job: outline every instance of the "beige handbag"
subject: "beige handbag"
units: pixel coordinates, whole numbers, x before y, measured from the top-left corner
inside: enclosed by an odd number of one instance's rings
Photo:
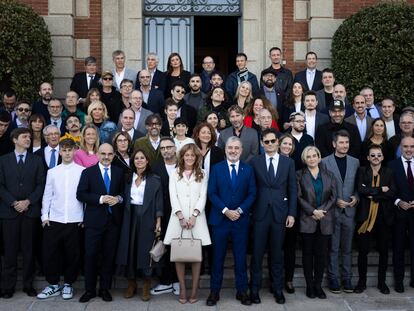
[[[202,262],[202,246],[201,239],[194,239],[193,233],[191,229],[191,238],[182,238],[184,228],[182,229],[180,237],[175,239],[172,239],[171,244],[171,251],[170,262]]]
[[[150,266],[152,265],[152,261],[156,262],[160,262],[159,261],[165,253],[166,252],[166,248],[162,241],[160,239],[160,234],[158,231],[154,240],[153,245],[149,253],[151,258]]]

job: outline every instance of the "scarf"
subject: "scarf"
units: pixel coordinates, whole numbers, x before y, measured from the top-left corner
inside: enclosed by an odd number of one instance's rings
[[[370,202],[370,206],[368,218],[365,220],[358,230],[358,234],[366,233],[366,231],[370,232],[372,229],[375,223],[378,212],[379,202],[374,202],[374,201],[371,197]],[[379,187],[380,181],[380,175],[376,175],[378,176],[376,182],[375,181],[374,175],[373,174],[372,181],[372,187]]]

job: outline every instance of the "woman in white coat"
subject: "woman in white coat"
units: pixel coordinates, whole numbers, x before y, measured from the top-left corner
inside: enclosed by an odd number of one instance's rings
[[[167,245],[171,244],[171,240],[180,236],[183,229],[183,238],[191,238],[191,230],[195,239],[201,239],[203,246],[211,244],[205,213],[204,212],[207,194],[207,186],[208,182],[206,174],[201,168],[202,154],[196,145],[192,143],[183,146],[179,154],[177,169],[170,177],[169,187],[172,211],[163,243]],[[197,293],[200,275],[201,262],[192,263],[192,290],[191,295],[188,301],[191,303],[197,302]],[[185,283],[185,263],[176,262],[176,270],[180,286],[180,292],[179,303],[187,303]]]

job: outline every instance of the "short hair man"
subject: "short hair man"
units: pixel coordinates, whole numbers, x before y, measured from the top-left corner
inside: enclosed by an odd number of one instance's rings
[[[315,141],[315,135],[318,129],[321,125],[329,122],[329,117],[324,114],[318,111],[318,105],[319,105],[316,93],[313,91],[309,91],[304,94],[304,103],[305,111],[304,111],[306,122],[306,133],[312,137]]]
[[[80,145],[81,135],[81,127],[82,127],[80,118],[79,117],[76,113],[70,113],[65,119],[65,133],[62,137],[61,139],[63,139],[68,138],[73,140],[78,146]]]
[[[65,127],[64,120],[62,116],[63,108],[63,106],[60,100],[55,98],[53,98],[49,101],[48,105],[48,109],[50,117],[46,119],[46,123],[48,124],[52,124],[58,127],[62,134],[65,130]]]
[[[40,98],[39,100],[33,103],[32,108],[33,114],[38,113],[42,115],[47,121],[50,117],[50,115],[48,110],[48,106],[50,101],[53,97],[53,87],[51,83],[47,82],[43,82],[40,86],[38,95],[39,94]]]
[[[202,80],[201,75],[197,74],[192,74],[190,78],[189,84],[190,92],[186,94],[185,93],[184,99],[188,105],[192,106],[196,111],[200,111],[198,110],[205,105],[205,103],[207,96],[202,90]]]
[[[12,151],[14,147],[14,146],[10,138],[10,130],[11,116],[9,112],[5,110],[0,110],[0,156],[8,153]]]
[[[130,108],[131,106],[130,100],[131,94],[134,89],[133,83],[131,80],[127,79],[123,79],[121,82],[120,86],[121,102],[119,106],[113,114],[114,114],[114,118],[119,118],[120,113],[121,113],[124,108]]]
[[[144,134],[139,132],[139,131],[134,128],[135,120],[135,112],[134,110],[130,108],[125,108],[127,109],[124,109],[120,116],[120,124],[119,129],[120,131],[124,131],[128,133],[133,143],[137,139],[143,136],[144,136]]]
[[[188,135],[191,136],[197,120],[197,112],[195,108],[187,104],[184,98],[185,94],[185,85],[180,80],[172,84],[171,94],[171,98],[178,104],[178,112],[177,117],[180,117],[184,119],[188,122]]]
[[[294,139],[294,151],[290,157],[295,161],[295,169],[298,170],[304,167],[304,163],[301,159],[302,151],[308,146],[314,145],[314,139],[310,135],[306,133],[305,128],[306,130],[306,120],[304,112],[293,112],[290,116],[291,129],[290,133]]]
[[[259,89],[258,81],[256,75],[248,70],[247,65],[247,55],[244,53],[238,53],[236,56],[236,65],[238,69],[230,74],[227,78],[225,85],[226,91],[230,99],[234,98],[237,89],[241,82],[245,81],[249,81],[252,86],[252,93],[256,93]]]
[[[115,50],[112,54],[112,59],[115,66],[112,70],[112,74],[114,75],[113,85],[117,88],[118,92],[120,89],[120,84],[123,79],[128,79],[133,81],[133,85],[137,84],[136,83],[137,72],[135,70],[126,67],[126,59],[125,52],[121,50]]]
[[[257,190],[255,208],[253,212],[252,253],[252,259],[250,267],[251,277],[251,299],[253,303],[260,303],[259,291],[261,287],[262,279],[262,267],[263,257],[269,242],[271,251],[271,265],[269,268],[271,271],[273,293],[278,304],[285,304],[285,299],[283,292],[284,281],[283,248],[285,232],[285,227],[290,228],[294,225],[296,213],[297,189],[294,161],[287,157],[279,156],[278,149],[278,141],[277,132],[273,129],[263,130],[261,142],[265,152],[253,158],[251,164],[255,173]],[[275,178],[277,173],[280,178]]]
[[[41,202],[45,181],[45,174],[43,165],[41,159],[35,155],[28,152],[31,142],[31,133],[29,129],[25,128],[16,128],[11,133],[10,137],[14,144],[14,151],[0,157],[0,218],[2,222],[2,232],[4,252],[4,262],[2,274],[2,282],[3,298],[11,298],[14,294],[17,281],[17,260],[20,249],[23,254],[23,291],[29,296],[33,297],[37,295],[37,291],[33,288],[34,270],[34,248],[36,236],[36,230],[40,216]]]
[[[283,113],[285,98],[285,94],[281,91],[277,89],[276,84],[277,79],[274,69],[267,68],[261,72],[261,86],[258,94],[264,95],[271,103],[274,109],[278,111],[279,115],[282,115]]]
[[[87,96],[88,91],[92,88],[98,88],[101,75],[97,71],[97,61],[95,57],[91,56],[85,58],[84,65],[85,71],[76,73],[73,78],[70,86],[70,90],[75,91],[79,96],[79,100],[82,104]]]
[[[282,54],[282,50],[278,47],[272,47],[269,51],[269,58],[271,61],[271,65],[267,68],[274,71],[276,78],[277,76],[276,83],[276,89],[280,92],[286,94],[290,94],[293,84],[293,76],[291,71],[283,65]]]
[[[46,126],[43,130],[43,135],[45,138],[47,145],[36,151],[35,154],[39,156],[43,161],[44,166],[46,171],[60,164],[62,160],[59,153],[59,141],[61,134],[60,130],[56,125],[51,124]]]
[[[142,93],[141,92],[137,90],[133,90],[130,95],[130,105],[131,103],[130,109],[134,111],[135,113],[134,125],[133,126],[141,135],[145,135],[147,132],[145,121],[146,120],[148,116],[152,115],[151,111],[142,107],[143,103]]]
[[[157,161],[161,156],[159,147],[161,138],[160,133],[162,124],[162,120],[159,114],[152,114],[146,118],[145,123],[146,128],[147,132],[147,135],[136,140],[134,146],[134,150],[141,149],[145,150],[145,151],[148,156],[149,161],[151,165]]]
[[[81,109],[77,107],[79,97],[77,93],[73,91],[68,91],[66,94],[64,106],[66,106],[61,115],[62,119],[66,119],[69,114],[75,113],[79,118],[82,126],[85,124],[85,114]]]
[[[305,92],[309,90],[317,91],[323,89],[322,78],[322,72],[317,69],[317,54],[312,51],[307,52],[305,57],[306,65],[306,69],[302,71],[297,72],[294,78],[294,82],[299,82],[304,88]]]
[[[235,136],[239,137],[243,144],[243,149],[241,154],[240,159],[247,162],[257,154],[259,149],[258,136],[256,130],[244,126],[243,119],[244,121],[244,115],[243,111],[241,107],[237,105],[233,105],[228,109],[230,122],[233,125],[221,131],[218,142],[218,146],[224,150],[225,143],[230,137]]]
[[[150,73],[151,77],[150,79],[150,83],[151,87],[155,89],[159,89],[163,93],[165,89],[165,80],[164,73],[161,71],[157,69],[158,63],[159,63],[159,59],[157,54],[153,52],[151,52],[146,55],[146,68]],[[140,85],[139,76],[140,72],[139,71],[137,77],[136,82],[135,89],[140,89]]]
[[[14,114],[15,106],[17,102],[17,98],[16,94],[14,90],[10,89],[3,94],[3,99],[2,103],[1,108],[9,112],[10,113],[12,118],[14,118]]]
[[[28,128],[28,121],[31,115],[32,111],[31,105],[30,105],[28,100],[23,99],[18,102],[15,107],[15,117],[11,125],[11,129],[20,128]]]
[[[376,103],[375,105],[375,101],[373,89],[369,87],[365,87],[360,91],[360,95],[364,96],[364,97],[366,101],[366,105],[367,115],[373,119],[381,117],[381,113],[380,109]]]
[[[100,271],[100,283],[99,296],[105,301],[112,301],[112,297],[109,291],[112,281],[113,269],[122,219],[123,210],[122,207],[124,191],[124,175],[122,169],[111,164],[114,157],[114,152],[113,148],[110,144],[104,143],[99,148],[98,154],[99,162],[95,165],[89,167],[82,171],[76,194],[76,198],[85,204],[84,216],[85,236],[85,293],[80,297],[79,301],[85,303],[96,296],[96,286],[98,270],[98,256],[102,257]]]
[[[253,204],[256,196],[256,187],[253,169],[251,166],[241,160],[241,156],[243,149],[242,141],[238,137],[234,137],[227,138],[225,148],[226,160],[220,162],[213,166],[210,172],[208,188],[208,196],[212,204],[208,222],[211,227],[212,237],[212,244],[214,255],[210,281],[210,293],[207,300],[207,305],[212,306],[216,305],[222,285],[224,259],[227,249],[227,242],[230,236],[236,243],[232,243],[235,267],[237,298],[244,305],[251,305],[250,297],[247,295],[248,285],[246,259],[249,225],[249,213],[251,205]]]
[[[210,83],[211,87],[209,90],[209,91],[213,88],[215,87],[224,86],[223,84],[224,82],[224,77],[223,73],[220,72],[216,70],[215,70],[211,73],[210,78]]]
[[[70,139],[64,139],[59,144],[59,154],[62,159],[62,163],[47,172],[46,184],[42,202],[41,217],[42,225],[44,229],[43,236],[43,253],[44,271],[46,279],[49,284],[37,297],[41,300],[61,294],[63,299],[71,299],[73,296],[73,289],[72,285],[76,280],[80,262],[80,246],[81,225],[83,221],[83,204],[76,199],[76,189],[79,183],[82,172],[85,168],[73,162],[74,154],[77,148],[75,142]],[[64,284],[62,288],[59,284],[60,274],[62,266],[64,275]]]
[[[349,134],[350,138],[350,146],[349,155],[359,159],[361,151],[360,134],[359,136],[358,128],[354,125],[344,121],[345,115],[345,105],[343,101],[339,100],[335,100],[332,106],[329,108],[330,122],[329,122],[318,127],[315,137],[315,143],[321,153],[322,157],[325,157],[333,153],[334,149],[332,142],[332,135],[336,132],[341,129],[347,130]]]
[[[356,112],[354,114],[346,118],[345,121],[357,126],[360,136],[360,141],[361,143],[367,139],[369,135],[373,119],[367,115],[366,104],[366,100],[363,95],[358,95],[354,97],[353,104],[353,108]]]
[[[343,290],[348,293],[353,292],[353,287],[351,282],[352,274],[352,241],[354,232],[356,207],[359,199],[356,183],[356,178],[360,160],[348,155],[350,144],[350,138],[347,130],[340,130],[333,134],[332,143],[335,151],[328,156],[322,159],[322,164],[334,175],[336,182],[337,198],[335,212],[335,226],[332,238],[328,269],[329,290],[334,293],[340,293],[341,290],[339,280],[342,279]],[[339,272],[339,263],[342,262],[341,276]]]
[[[394,114],[395,110],[395,105],[394,100],[390,97],[386,97],[382,100],[381,105],[381,112],[382,118],[384,121],[386,125],[387,134],[387,138],[389,139],[395,135],[400,134],[399,120],[398,116]]]
[[[400,134],[396,135],[393,136],[389,141],[393,147],[394,152],[397,158],[401,156],[401,152],[400,145],[401,139],[405,137],[414,137],[414,116],[411,112],[407,111],[402,113],[399,120]]]
[[[349,101],[347,97],[347,94],[345,86],[342,84],[337,84],[334,86],[334,90],[333,95],[334,100],[341,100],[344,102],[345,108],[345,116],[346,118],[350,116],[355,112]],[[329,111],[329,106],[328,109]]]
[[[322,111],[329,107],[333,104],[334,98],[333,96],[335,80],[335,76],[333,70],[329,68],[325,68],[322,72],[322,79],[323,89],[318,90],[316,93],[317,98],[318,102],[318,111]]]
[[[144,69],[139,72],[138,77],[140,84],[139,90],[141,91],[143,98],[144,103],[143,106],[154,113],[158,113],[162,114],[165,104],[164,95],[162,91],[156,88],[151,86],[151,75],[148,69]]]
[[[203,69],[200,75],[202,84],[201,89],[202,92],[207,93],[211,90],[211,86],[212,87],[210,83],[211,75],[214,72],[215,68],[215,64],[214,59],[210,56],[205,56],[203,60],[202,65]]]

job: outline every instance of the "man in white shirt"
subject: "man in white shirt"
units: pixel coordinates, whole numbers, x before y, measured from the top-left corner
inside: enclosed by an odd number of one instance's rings
[[[126,57],[124,52],[121,50],[115,50],[112,54],[112,56],[115,67],[116,68],[112,69],[112,73],[114,76],[113,85],[116,87],[119,92],[120,90],[120,85],[122,80],[124,79],[128,79],[133,81],[133,85],[135,85],[136,81],[137,73],[135,70],[128,68],[125,65],[125,61]]]
[[[306,121],[306,133],[312,137],[315,141],[315,134],[318,127],[323,124],[329,122],[329,118],[324,114],[316,110],[318,103],[317,97],[315,91],[309,91],[304,94],[305,117]]]
[[[300,82],[304,88],[305,91],[311,90],[316,91],[320,90],[324,87],[322,83],[322,72],[317,69],[317,56],[315,52],[309,51],[306,55],[305,60],[306,58],[306,69],[302,71],[297,72],[294,78],[294,82]]]
[[[62,163],[48,171],[45,190],[43,196],[41,214],[42,225],[44,229],[43,236],[43,247],[44,271],[46,279],[49,284],[42,292],[38,294],[37,298],[44,299],[62,294],[62,299],[71,299],[73,296],[73,289],[72,285],[76,280],[80,262],[80,235],[81,225],[83,221],[83,204],[76,199],[76,192],[81,174],[84,168],[73,162],[74,153],[76,149],[76,145],[74,141],[70,139],[63,139],[59,145],[59,153],[62,158]],[[64,262],[63,268],[64,280],[64,284],[62,288],[59,284],[62,259]],[[63,254],[61,251],[63,246]]]
[[[387,97],[382,100],[381,108],[382,118],[385,122],[387,133],[387,139],[389,139],[395,135],[400,133],[399,122],[398,116],[394,115],[395,109],[395,104],[392,98],[388,97]]]
[[[361,95],[356,95],[353,101],[353,106],[355,113],[344,120],[357,126],[360,136],[360,141],[362,142],[368,138],[372,123],[373,119],[367,115],[366,106],[366,99]]]
[[[371,87],[365,87],[360,91],[360,95],[364,97],[366,101],[366,105],[367,115],[373,119],[381,117],[381,114],[380,109],[375,103],[374,93]]]

